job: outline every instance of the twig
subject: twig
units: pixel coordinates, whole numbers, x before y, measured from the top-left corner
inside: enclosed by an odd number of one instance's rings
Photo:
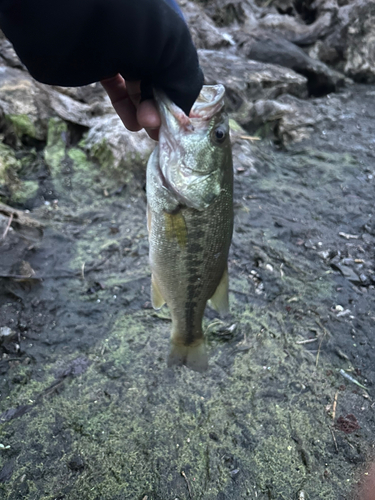
[[[0,213],[7,216],[13,215],[13,216],[17,221],[20,225],[24,225],[29,227],[43,229],[44,225],[38,221],[30,217],[20,210],[15,209],[4,204],[0,202]]]
[[[9,217],[8,223],[6,228],[5,229],[1,238],[1,240],[5,239],[6,236],[10,228],[13,218],[13,214],[11,213]]]
[[[260,137],[244,135],[241,135],[240,138],[243,139],[253,141],[258,141],[262,139]]]
[[[343,232],[339,232],[338,235],[346,239],[358,239],[359,237],[358,235],[354,235],[345,233]]]
[[[338,391],[337,391],[334,397],[334,400],[332,410],[332,417],[333,421],[335,419],[337,403],[338,395]]]
[[[327,334],[327,331],[318,318],[315,321],[318,326],[322,329],[324,334],[322,336],[320,341],[316,358],[316,368],[318,365],[319,358],[321,346],[324,338]]]
[[[350,442],[347,437],[346,441],[349,445],[350,446],[355,450],[356,450],[355,446],[352,444]]]
[[[296,341],[296,344],[305,344],[309,343],[314,342],[319,339],[317,338],[319,337],[314,337],[316,338],[302,340],[300,341]]]
[[[192,495],[190,487],[189,482],[186,475],[184,471],[181,471],[181,474],[184,478],[187,484],[187,486],[190,498],[193,498]]]
[[[285,274],[283,270],[284,263],[281,263],[280,268],[280,274],[281,278],[284,277]]]
[[[41,277],[30,276],[30,277],[22,275],[0,274],[0,279],[12,279],[16,281],[24,281],[28,282],[39,281],[43,281],[43,278]]]
[[[318,365],[319,358],[320,354],[320,351],[322,343],[324,336],[324,334],[321,338],[320,342],[319,343],[318,350],[316,358],[316,368]]]
[[[35,399],[35,401],[39,402],[43,397],[48,396],[56,392],[64,383],[67,378],[71,376],[70,375],[69,373],[68,375],[64,376],[59,380],[58,380],[50,386],[41,392]]]
[[[333,439],[336,451],[338,454],[338,448],[336,439],[334,433],[333,429],[330,426],[330,429]]]

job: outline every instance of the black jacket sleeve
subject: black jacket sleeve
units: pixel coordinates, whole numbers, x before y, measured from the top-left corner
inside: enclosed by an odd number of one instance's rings
[[[164,90],[171,99],[188,114],[203,84],[203,75],[198,62],[197,53],[185,22],[169,0],[0,0],[0,27],[12,43],[18,55],[35,79],[44,83],[63,86],[80,86],[107,78],[119,73],[127,80],[141,80],[143,96],[148,98],[151,86]]]

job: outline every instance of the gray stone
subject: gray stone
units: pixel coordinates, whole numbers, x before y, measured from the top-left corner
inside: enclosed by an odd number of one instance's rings
[[[348,25],[346,41],[347,41],[347,47],[345,55],[346,61],[344,69],[345,74],[360,82],[375,83],[375,2],[372,0],[367,0],[355,3],[350,10],[350,20]]]
[[[309,137],[313,131],[316,124],[322,119],[322,115],[316,109],[313,104],[288,95],[286,95],[278,100],[258,100],[249,111],[247,122],[242,125],[251,133],[259,133],[273,138],[285,145],[292,143],[299,142]]]
[[[185,1],[181,5],[184,15],[189,27],[194,43],[197,48],[208,49],[218,49],[232,45],[236,44],[235,43],[230,34],[224,30],[217,27],[210,17],[208,16],[200,5],[190,2]]]
[[[345,76],[330,68],[320,61],[312,59],[300,48],[279,35],[269,31],[258,29],[249,34],[239,31],[233,34],[242,54],[251,59],[272,64],[277,64],[292,69],[296,72],[305,76],[308,80],[308,89],[310,95],[319,96],[335,91],[342,87],[345,83]]]
[[[310,50],[312,56],[335,66],[339,71],[343,71],[347,76],[359,82],[375,83],[375,0],[355,0],[350,2],[340,2],[341,7],[338,10],[332,30],[324,37],[316,42]]]
[[[263,13],[263,9],[258,6],[254,0],[248,0],[245,2],[241,0],[206,0],[203,4],[206,12],[210,18],[214,21],[216,25],[220,27],[229,26],[240,26],[244,29],[249,29],[254,28],[257,24],[257,20]]]
[[[272,13],[268,14],[260,19],[258,26],[262,29],[271,31],[281,36],[287,40],[301,46],[310,45],[315,42],[321,37],[325,36],[330,30],[335,18],[334,12],[328,11],[319,16],[315,22],[307,25],[297,17]]]
[[[0,111],[12,123],[16,133],[29,135],[40,140],[46,140],[48,121],[51,117],[56,116],[64,120],[84,126],[89,127],[95,124],[98,115],[102,114],[102,110],[98,110],[97,105],[90,105],[76,100],[67,95],[62,94],[53,88],[35,81],[27,72],[16,68],[0,65]]]
[[[302,98],[307,96],[306,79],[289,69],[274,65],[250,60],[224,52],[204,50],[200,50],[199,55],[201,64],[205,73],[206,83],[212,84],[223,83],[227,90],[228,110],[236,114],[235,119],[241,121],[241,115],[246,116],[247,111],[254,101],[261,99],[275,99],[280,95],[288,93]]]
[[[128,170],[136,165],[144,167],[153,148],[155,143],[152,141],[144,130],[135,133],[131,132],[126,129],[117,115],[113,112],[100,117],[94,125],[90,129],[82,142],[83,147],[90,155],[98,160],[102,167],[115,170],[124,169]]]
[[[0,29],[0,60],[7,65],[13,67],[21,69],[25,69],[25,67],[19,59],[12,45],[5,37]]]

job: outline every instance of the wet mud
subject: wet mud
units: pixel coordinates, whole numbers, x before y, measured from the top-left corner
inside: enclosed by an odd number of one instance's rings
[[[134,172],[108,171],[86,156],[78,135],[63,122],[51,121],[47,144],[22,139],[17,158],[22,189],[0,193],[5,204],[31,212],[27,214],[44,225],[44,234],[25,232],[9,223],[10,214],[1,214],[0,243],[0,497],[5,499],[172,500],[278,499],[343,500],[355,497],[355,486],[374,455],[375,400],[374,293],[375,279],[374,150],[375,108],[373,87],[356,85],[330,96],[312,100],[328,110],[318,130],[307,140],[285,148],[277,144],[273,131],[262,128],[256,141],[234,129],[235,228],[229,263],[231,314],[222,320],[208,308],[204,319],[211,367],[205,375],[166,366],[171,323],[167,308],[153,312],[150,302],[150,278],[145,211],[145,166],[135,166]]]

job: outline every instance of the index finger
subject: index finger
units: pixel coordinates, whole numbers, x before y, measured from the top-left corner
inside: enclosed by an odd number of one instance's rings
[[[143,127],[138,123],[136,106],[129,94],[125,81],[121,75],[117,74],[116,76],[101,81],[101,83],[108,95],[114,108],[127,129],[131,131],[138,131]]]

